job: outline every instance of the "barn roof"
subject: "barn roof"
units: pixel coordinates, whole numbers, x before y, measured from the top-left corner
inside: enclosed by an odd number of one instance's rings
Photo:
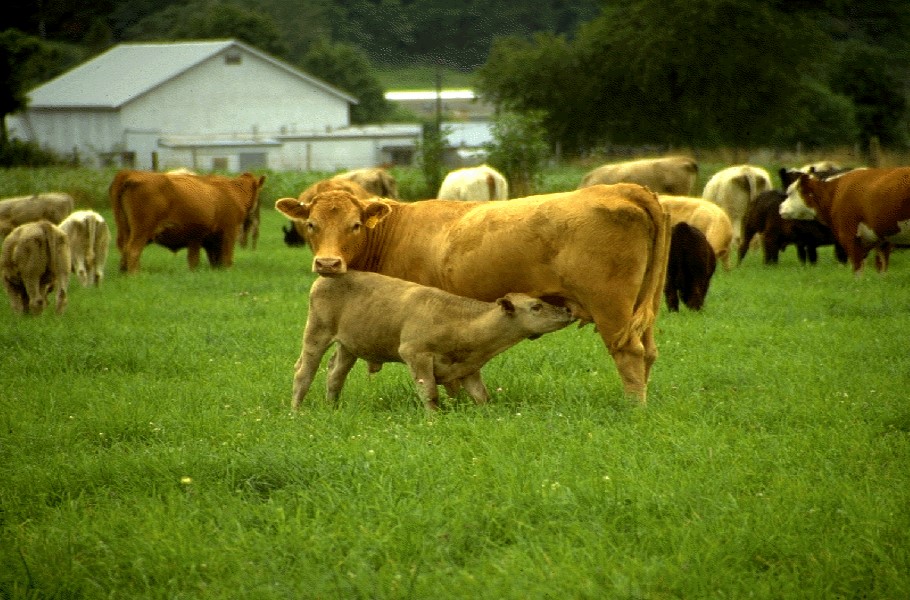
[[[357,99],[334,87],[256,49],[235,40],[154,43],[127,43],[118,45],[29,92],[29,108],[100,108],[117,109],[133,99],[139,97],[216,55],[227,52],[234,47],[254,55],[312,85],[353,104],[358,103]]]

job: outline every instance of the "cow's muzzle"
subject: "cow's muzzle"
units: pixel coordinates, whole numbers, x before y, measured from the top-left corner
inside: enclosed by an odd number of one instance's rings
[[[313,263],[313,271],[321,275],[328,275],[346,273],[346,265],[343,259],[336,257],[315,257]]]

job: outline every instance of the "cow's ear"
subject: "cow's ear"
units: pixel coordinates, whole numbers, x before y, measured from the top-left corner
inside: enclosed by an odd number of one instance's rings
[[[275,202],[275,208],[287,217],[291,219],[306,219],[309,214],[309,204],[301,203],[298,199],[292,198],[281,198]]]
[[[502,297],[504,298],[500,298],[495,302],[502,308],[503,312],[509,315],[513,315],[515,312],[515,307],[511,300],[507,297]]]
[[[364,225],[368,228],[373,228],[382,220],[391,213],[391,207],[386,203],[378,200],[366,203],[363,209],[363,219]]]

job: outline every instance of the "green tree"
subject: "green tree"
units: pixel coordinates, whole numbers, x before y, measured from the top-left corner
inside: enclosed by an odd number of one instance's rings
[[[493,141],[486,146],[490,165],[501,171],[511,184],[510,194],[514,197],[524,197],[534,193],[538,184],[542,168],[550,154],[550,150],[544,125],[546,115],[541,111],[530,111],[525,113],[503,112],[497,114],[493,121],[492,134]]]
[[[348,45],[321,40],[314,43],[301,62],[301,66],[305,71],[318,77],[358,98],[359,103],[352,108],[351,119],[353,123],[382,122],[392,114],[392,107],[384,96],[384,91],[366,55],[356,48]]]
[[[280,58],[288,58],[288,47],[278,26],[268,15],[227,2],[203,1],[180,5],[171,5],[142,19],[127,29],[123,35],[129,40],[160,40],[217,39],[232,38],[237,39]]]

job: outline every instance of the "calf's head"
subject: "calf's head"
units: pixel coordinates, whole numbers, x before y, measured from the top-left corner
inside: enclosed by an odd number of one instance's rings
[[[561,329],[573,322],[575,318],[568,308],[554,306],[534,297],[519,293],[510,293],[495,301],[502,311],[527,333],[528,339],[535,339],[541,335]]]
[[[374,227],[391,212],[390,205],[378,200],[362,200],[345,191],[331,191],[315,195],[309,200],[283,198],[276,201],[276,208],[288,218],[302,222],[305,237],[314,254],[312,270],[321,275],[332,275],[346,273],[349,263],[357,258],[365,242],[368,230]]]

